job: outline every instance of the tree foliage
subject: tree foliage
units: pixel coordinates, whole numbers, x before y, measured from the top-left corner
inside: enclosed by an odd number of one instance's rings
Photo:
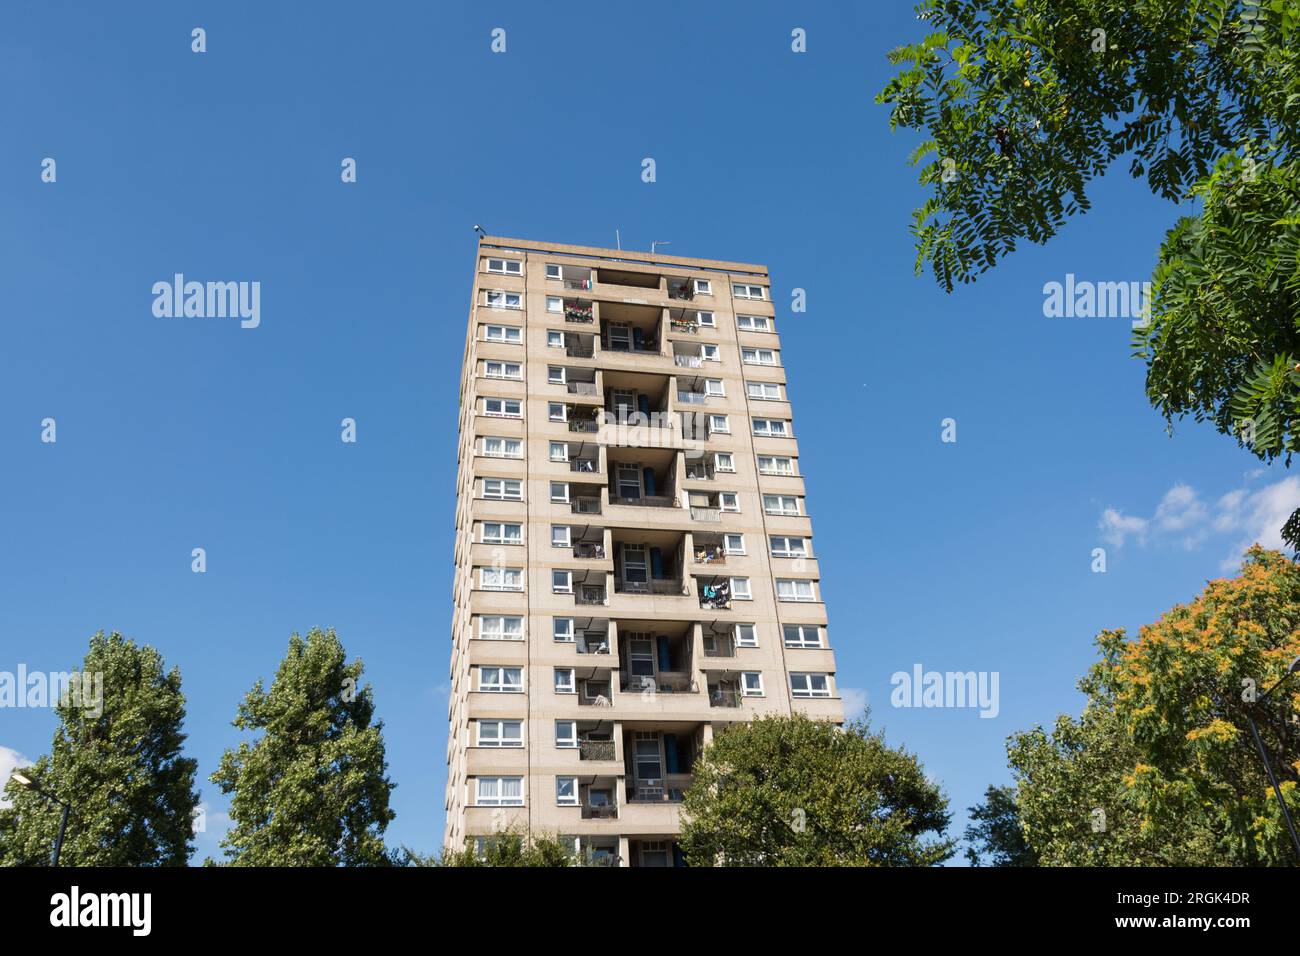
[[[515,830],[507,830],[486,841],[481,854],[474,846],[467,846],[457,851],[447,850],[440,858],[422,857],[417,854],[411,854],[413,864],[421,866],[461,867],[504,867],[553,868],[585,865],[585,861],[574,853],[572,846],[553,835],[535,835],[530,838]]]
[[[1060,716],[1051,734],[1039,728],[1013,736],[1007,749],[1017,784],[1017,806],[1027,839],[1045,865],[1292,865],[1295,856],[1245,717],[1251,708],[1293,817],[1300,814],[1300,745],[1292,718],[1300,701],[1300,682],[1292,681],[1262,706],[1251,702],[1281,677],[1300,651],[1300,569],[1278,552],[1252,548],[1238,577],[1212,581],[1192,603],[1175,607],[1130,642],[1122,630],[1103,632],[1096,638],[1101,657],[1079,684],[1088,699],[1080,719]]]
[[[234,725],[244,731],[262,733],[257,740],[226,751],[212,779],[231,798],[230,813],[233,825],[221,842],[229,864],[265,866],[385,865],[394,861],[384,848],[383,833],[394,816],[388,805],[393,784],[388,780],[381,722],[377,722],[370,685],[360,686],[363,662],[346,663],[344,649],[333,631],[313,628],[304,639],[295,633],[268,692],[259,678],[238,709]]]
[[[693,767],[694,779],[684,798],[681,844],[690,865],[791,866],[871,865],[930,866],[952,856],[954,842],[943,837],[950,820],[946,796],[926,778],[917,757],[886,745],[882,734],[870,732],[865,721],[843,727],[797,715],[764,717],[727,728],[702,753]]]
[[[969,809],[971,821],[963,835],[967,845],[965,855],[972,866],[990,865],[996,867],[1028,867],[1038,865],[1037,855],[1027,842],[1020,822],[1014,787],[988,786],[983,802]]]
[[[185,705],[179,669],[165,670],[162,657],[154,648],[136,643],[115,632],[106,636],[101,630],[92,637],[80,672],[83,690],[63,694],[55,709],[59,720],[50,753],[22,772],[72,808],[59,863],[72,866],[184,866],[192,852],[193,818],[200,797],[194,786],[197,763],[183,756]],[[11,806],[0,810],[0,865],[47,865],[60,822],[60,807],[11,779],[4,789]]]

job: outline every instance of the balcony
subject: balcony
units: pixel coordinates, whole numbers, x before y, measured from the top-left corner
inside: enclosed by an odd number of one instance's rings
[[[592,514],[597,515],[601,514],[601,499],[598,497],[582,497],[580,498],[573,498],[570,503],[572,514]]]
[[[579,742],[579,756],[581,761],[611,761],[615,759],[615,742],[611,739],[581,738]]]
[[[593,560],[602,560],[606,558],[606,552],[603,544],[579,541],[573,546],[573,555],[576,559]]]
[[[716,476],[716,467],[706,460],[696,459],[686,465],[685,477],[690,480],[714,480]]]
[[[703,359],[698,356],[686,355],[674,355],[674,363],[677,367],[699,369],[703,367]]]
[[[596,473],[598,470],[598,460],[591,458],[579,458],[570,460],[570,471],[577,473]]]
[[[568,421],[568,430],[572,433],[589,433],[593,434],[599,431],[599,423],[593,419],[580,419]]]
[[[565,321],[569,323],[586,324],[594,324],[594,310],[590,304],[583,304],[566,302],[564,308]]]
[[[661,778],[638,779],[633,775],[628,775],[625,779],[627,803],[680,803],[684,798],[684,793],[690,786],[693,779],[693,774],[668,774]]]
[[[720,509],[713,507],[707,507],[691,506],[690,511],[692,519],[700,522],[721,523],[721,514]]]
[[[569,394],[587,397],[599,396],[599,390],[595,382],[569,382],[566,386],[566,390]]]
[[[602,586],[585,585],[581,587],[576,587],[574,593],[574,604],[580,606],[601,606],[607,604],[607,590]]]
[[[690,300],[694,298],[694,282],[690,279],[685,279],[669,278],[667,281],[667,293],[669,298],[675,300]]]
[[[565,352],[568,357],[581,358],[592,358],[594,355],[594,348],[590,346],[574,345],[566,345]]]
[[[709,692],[709,703],[711,708],[717,707],[726,708],[737,708],[741,706],[742,695],[738,688],[726,688],[718,686],[710,685]]]
[[[677,394],[678,404],[703,405],[707,403],[707,394],[701,391],[695,391],[679,390]]]
[[[725,578],[720,579],[715,578],[709,581],[702,579],[698,582],[700,608],[714,610],[732,608],[732,600],[730,580]]]
[[[611,503],[615,504],[642,507],[673,508],[680,507],[678,500],[672,497],[662,496],[615,497],[611,488]]]
[[[610,651],[608,632],[585,632],[576,636],[575,642],[577,653],[581,655],[608,655]]]
[[[627,693],[652,694],[694,694],[699,692],[699,684],[684,673],[657,672],[654,676],[625,675],[620,685],[620,690]]]
[[[736,643],[733,635],[729,633],[705,633],[703,637],[703,650],[705,658],[726,659],[736,657]]]
[[[709,545],[701,546],[697,545],[694,550],[694,560],[696,564],[719,565],[725,565],[727,557],[725,550],[719,545]]]

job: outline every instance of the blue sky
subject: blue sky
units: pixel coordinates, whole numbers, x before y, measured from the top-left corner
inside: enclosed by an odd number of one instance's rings
[[[1092,660],[1092,636],[1105,626],[1135,629],[1223,573],[1244,542],[1273,534],[1300,494],[1284,468],[1265,468],[1208,427],[1185,423],[1170,438],[1143,396],[1143,365],[1130,357],[1127,319],[1045,319],[1042,286],[1069,273],[1097,282],[1148,279],[1158,242],[1179,212],[1119,175],[1093,189],[1094,209],[1046,247],[1024,247],[978,283],[949,295],[913,272],[908,213],[923,196],[905,159],[914,138],[892,134],[874,95],[889,74],[885,51],[918,31],[909,4],[395,4],[140,3],[114,6],[50,2],[0,11],[0,298],[5,304],[0,370],[0,670],[65,670],[77,665],[94,630],[117,630],[155,646],[184,673],[189,753],[199,760],[210,824],[195,859],[214,853],[225,801],[206,777],[238,735],[229,720],[256,677],[271,677],[291,632],[331,625],[365,665],[384,721],[397,816],[389,841],[432,851],[442,834],[458,377],[478,222],[495,234],[582,244],[631,248],[765,263],[770,267],[841,686],[868,700],[890,740],[917,752],[954,801],[956,832],[987,784],[1006,781],[1005,736],[1081,706],[1074,682]],[[151,286],[179,272],[196,279],[261,281],[261,325],[153,316]],[[928,669],[1000,672],[1000,713],[890,707],[890,675],[918,663]],[[55,723],[50,710],[0,710],[0,761],[46,752]],[[807,289],[808,312],[790,315],[790,288]],[[339,442],[341,418],[357,419],[358,444]],[[341,158],[357,159],[358,183],[340,183]],[[792,28],[807,29],[808,53],[790,52]],[[190,572],[193,547],[207,549],[208,573]],[[58,443],[40,443],[43,418],[57,419]],[[206,28],[208,52],[190,52],[193,27]],[[57,183],[40,182],[42,158],[57,160]],[[1107,573],[1090,572],[1094,547],[1107,548]],[[940,421],[957,419],[957,442],[940,442]],[[642,158],[656,159],[657,183],[640,181]],[[506,53],[488,49],[494,27],[506,29]]]

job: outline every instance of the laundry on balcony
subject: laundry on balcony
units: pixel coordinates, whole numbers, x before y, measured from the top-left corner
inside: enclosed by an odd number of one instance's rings
[[[710,609],[730,609],[732,600],[730,582],[726,582],[716,585],[700,585],[700,607]]]

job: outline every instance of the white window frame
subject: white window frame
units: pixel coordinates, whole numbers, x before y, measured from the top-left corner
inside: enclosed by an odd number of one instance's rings
[[[517,311],[523,309],[523,293],[506,290],[485,290],[485,306],[491,309]]]
[[[480,576],[479,589],[486,591],[511,592],[524,592],[523,568],[487,566],[480,566]],[[500,576],[501,581],[500,585],[489,582],[489,573],[493,578]],[[507,586],[506,582],[513,579],[518,581],[518,587]]]
[[[560,330],[553,330],[547,329],[547,347],[560,348],[565,348],[565,333]]]
[[[487,417],[518,419],[522,418],[522,400],[500,397],[484,396],[483,415]],[[500,411],[493,411],[492,407],[494,403],[499,407]],[[509,410],[512,406],[516,409],[513,413]]]
[[[545,263],[545,273],[547,279],[562,279],[562,264],[554,263]]]
[[[556,801],[558,806],[580,806],[578,778],[573,776],[556,776]]]
[[[558,668],[554,668],[553,687],[555,693],[566,695],[577,693],[575,672],[574,668]]]
[[[700,346],[700,357],[702,361],[720,362],[720,351],[718,346],[713,344],[705,343]]]
[[[550,501],[554,503],[570,503],[569,482],[550,482]],[[557,496],[557,489],[561,492]]]
[[[549,444],[549,460],[553,462],[565,463],[569,463],[569,450],[567,442],[559,442],[551,441]]]
[[[711,280],[705,279],[693,279],[694,289],[694,294],[703,295],[712,295],[711,286]]]
[[[728,416],[716,414],[709,415],[709,430],[710,434],[731,434]]]
[[[729,555],[746,555],[744,540],[744,535],[739,533],[723,533],[723,546],[724,554]],[[733,547],[733,541],[734,539],[735,547]]]
[[[551,573],[552,581],[552,593],[559,594],[573,594],[572,570],[562,569],[553,569]]]
[[[705,379],[705,395],[711,397],[725,397],[725,389],[723,380],[719,379]]]
[[[476,741],[475,746],[482,748],[505,749],[519,749],[524,747],[523,734],[523,720],[490,719],[478,718],[476,722]],[[483,731],[485,726],[496,727],[496,738],[485,741]],[[516,730],[517,736],[511,737],[506,736],[506,729],[511,726]]]
[[[486,271],[490,273],[517,276],[523,276],[523,264],[521,260],[509,258],[504,258],[488,257]],[[494,263],[500,263],[500,268],[494,268]],[[513,270],[508,266],[514,266]]]
[[[790,672],[790,686],[792,698],[828,698],[832,697],[830,685],[830,674],[823,672]],[[813,686],[816,679],[820,679],[823,686],[820,690]],[[802,682],[802,688],[795,686]]]
[[[487,500],[522,501],[522,480],[518,479],[498,478],[483,478],[483,492],[482,497]],[[489,489],[493,484],[499,487],[499,492],[495,494],[491,493]],[[512,486],[516,489],[514,494],[507,493]]]
[[[798,496],[788,495],[773,495],[763,494],[763,508],[765,513],[769,515],[798,516],[802,513]],[[787,500],[793,503],[792,509],[785,506]],[[770,501],[776,501],[775,506],[769,505]]]
[[[552,422],[567,422],[567,404],[556,402],[548,402],[548,420]]]
[[[739,503],[739,494],[736,492],[719,492],[719,511],[729,513],[739,513],[741,509]]]
[[[817,598],[815,582],[810,579],[788,579],[776,578],[776,585],[777,600],[781,602],[794,603],[817,603]],[[782,595],[782,585],[788,586],[786,596]],[[802,586],[806,586],[806,593]]]
[[[499,360],[484,360],[484,378],[518,380],[523,380],[522,363]],[[510,373],[512,368],[515,374]]]
[[[769,475],[793,476],[796,474],[794,460],[791,456],[758,456],[757,460],[759,473]],[[763,464],[764,460],[770,461],[771,465],[765,468]]]
[[[743,697],[761,697],[765,696],[763,684],[763,676],[762,672],[741,672],[741,692]]]
[[[523,545],[522,528],[522,523],[493,521],[484,521],[481,526],[480,544]],[[510,529],[514,529],[518,534],[512,535],[508,533]],[[495,529],[495,533],[490,533],[490,529]]]
[[[730,580],[732,600],[753,600],[753,596],[750,579],[747,577],[731,577]]]
[[[506,641],[521,641],[525,639],[523,617],[519,615],[480,615],[479,620],[479,639],[483,640]],[[518,631],[513,632],[507,629],[506,621],[519,621]],[[493,628],[490,632],[486,626],[489,621],[500,622],[500,628]]]
[[[561,643],[576,643],[576,634],[575,619],[566,617],[555,617],[553,620],[553,641]],[[566,624],[567,628],[560,627],[562,624]]]
[[[696,314],[698,326],[709,328],[716,328],[715,314],[711,311],[697,311]]]
[[[489,324],[484,326],[485,332],[483,341],[505,344],[522,344],[523,338],[523,329],[520,327],[501,325]],[[498,336],[493,334],[499,332]]]
[[[547,380],[548,384],[556,384],[563,385],[567,384],[567,368],[564,366],[548,366],[547,375]]]
[[[571,535],[571,526],[565,525],[551,525],[551,541],[552,547],[561,548],[572,548]]]
[[[821,648],[825,646],[821,635],[822,628],[818,625],[784,624],[782,628],[782,637],[784,646],[788,648]],[[793,641],[790,636],[789,629],[794,629],[797,635]],[[814,636],[811,640],[807,634],[810,630]]]
[[[475,806],[525,806],[525,784],[522,776],[488,776],[490,777],[475,777]],[[505,797],[504,792],[506,780],[518,783],[518,796]],[[485,786],[489,782],[494,783],[495,795],[485,795]]]
[[[767,288],[760,285],[754,285],[743,283],[732,283],[732,290],[734,298],[762,301],[767,301]]]
[[[715,471],[734,473],[736,470],[733,452],[719,452],[714,454],[714,463]]]
[[[776,350],[766,348],[748,347],[742,347],[741,351],[743,364],[763,366],[779,366],[778,354]]]
[[[773,325],[773,321],[770,317],[745,314],[737,314],[736,318],[737,322],[737,327],[739,330],[759,332],[768,332],[772,331]]]
[[[519,667],[510,667],[499,665],[479,665],[478,670],[478,680],[477,691],[491,693],[523,693],[523,669]],[[511,683],[505,679],[507,672],[514,672],[519,677],[517,682]],[[485,675],[490,672],[496,672],[499,679],[491,682],[485,681]]]
[[[523,459],[522,439],[499,436],[484,436],[481,441],[481,447],[480,454],[486,457],[509,459]],[[489,443],[499,443],[501,450],[493,452]],[[513,454],[506,452],[512,443],[517,452]]]
[[[733,636],[737,647],[750,648],[759,647],[757,627],[754,623],[736,623],[733,628]]]
[[[782,397],[780,383],[746,381],[746,394],[749,399],[763,401],[780,401]]]
[[[790,438],[791,434],[788,421],[781,419],[751,418],[752,434],[757,437]]]
[[[788,558],[806,558],[811,557],[807,538],[799,536],[781,535],[769,535],[769,542],[771,557]],[[792,546],[794,542],[798,542],[799,550],[794,550]]]
[[[579,745],[578,739],[577,720],[556,720],[554,741],[556,749],[577,749]]]

